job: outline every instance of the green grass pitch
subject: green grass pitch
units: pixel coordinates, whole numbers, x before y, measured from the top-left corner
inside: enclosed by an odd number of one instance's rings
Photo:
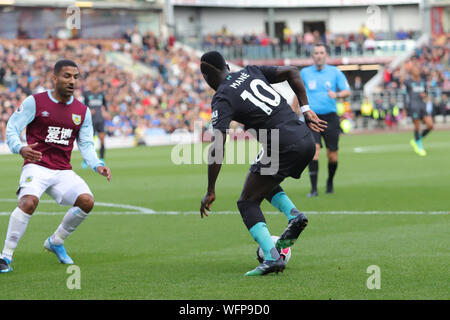
[[[435,131],[423,141],[428,154],[425,158],[416,155],[409,144],[412,133],[341,136],[339,165],[335,180],[335,195],[325,195],[327,168],[325,153],[321,154],[319,165],[319,198],[308,199],[309,181],[307,170],[301,180],[287,179],[282,185],[297,207],[308,214],[310,224],[292,248],[292,257],[283,273],[261,277],[243,277],[244,273],[257,266],[255,254],[257,246],[243,224],[236,205],[249,164],[224,165],[216,187],[217,199],[208,218],[201,219],[198,210],[206,189],[206,165],[174,165],[170,159],[172,147],[147,147],[107,150],[107,163],[112,169],[113,177],[110,183],[90,170],[82,170],[80,153],[74,152],[72,161],[75,171],[85,179],[95,195],[97,204],[90,216],[66,242],[66,248],[80,270],[81,289],[67,289],[67,266],[59,264],[53,255],[43,250],[43,242],[57,227],[67,209],[54,204],[45,194],[15,253],[12,273],[0,275],[0,299],[276,299],[450,299],[450,257],[449,252],[450,228],[450,131]],[[15,192],[21,168],[21,159],[16,155],[0,155],[0,246],[3,246],[10,213],[15,207]],[[279,235],[286,227],[286,218],[266,202],[262,205],[271,234]],[[371,264],[380,267],[380,289],[367,289],[367,281],[371,274],[366,271]],[[124,212],[153,212],[157,214],[124,214]]]

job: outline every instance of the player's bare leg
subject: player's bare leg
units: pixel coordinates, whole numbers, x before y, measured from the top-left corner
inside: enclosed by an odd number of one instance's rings
[[[328,165],[328,176],[326,189],[326,193],[329,194],[334,193],[334,189],[333,184],[334,176],[337,169],[338,161],[338,150],[332,151],[329,149],[327,149]]]
[[[414,150],[418,155],[425,156],[426,154],[425,150],[423,149],[421,136],[419,132],[420,128],[420,119],[417,118],[413,119],[414,131],[414,139],[412,139],[411,138],[410,143]]]
[[[425,116],[423,119],[424,124],[425,122],[426,128],[422,131],[421,135],[421,139],[423,139],[429,133],[433,130],[434,126],[433,118],[430,116]],[[422,146],[422,148],[425,155],[426,155],[426,153]]]
[[[317,187],[318,173],[318,168],[319,170],[318,163],[319,158],[321,147],[320,149],[320,144],[316,144],[316,151],[314,156],[313,159],[309,165],[309,173],[311,185],[311,190],[307,197],[317,197],[318,195]]]
[[[63,244],[66,238],[70,236],[77,227],[82,223],[94,206],[94,198],[89,194],[82,194],[77,197],[73,207],[68,210],[61,223],[56,230],[53,235],[46,239],[44,243],[44,248],[56,254],[60,263],[67,264],[73,264],[73,260],[68,255]]]
[[[12,271],[12,268],[10,266],[12,259],[13,254],[17,246],[19,241],[25,232],[28,224],[29,220],[36,209],[39,202],[39,198],[33,195],[25,195],[19,199],[18,206],[12,213],[10,217],[7,233],[2,254],[0,260],[0,273],[6,273]]]
[[[246,226],[253,238],[259,245],[263,251],[266,258],[259,266],[244,275],[248,276],[264,275],[273,272],[277,273],[284,270],[285,266],[284,262],[274,245],[263,214],[260,208],[260,204],[267,194],[275,188],[280,182],[273,177],[260,175],[259,173],[249,172],[246,179],[241,195],[237,203],[241,215]]]
[[[106,133],[104,132],[99,132],[98,135],[100,142],[100,158],[103,162],[105,155],[105,139]]]

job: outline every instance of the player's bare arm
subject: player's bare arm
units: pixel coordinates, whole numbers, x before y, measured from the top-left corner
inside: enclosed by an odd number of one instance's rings
[[[308,104],[308,100],[305,87],[298,71],[297,67],[287,66],[277,67],[274,77],[269,81],[272,83],[276,83],[280,82],[287,81],[289,85],[294,92],[301,106],[300,108],[305,118],[306,123],[311,130],[318,132],[322,132],[327,126],[327,122],[318,118],[318,116],[309,108]]]
[[[293,102],[291,106],[292,110],[298,115],[300,116],[301,114],[300,105],[298,101],[297,97],[294,97]]]
[[[216,181],[221,169],[223,158],[226,138],[225,134],[220,131],[216,130],[214,132],[213,141],[210,146],[209,152],[208,171],[208,185],[206,194],[202,200],[200,209],[201,219],[204,215],[208,216],[206,210],[211,211],[210,207],[216,198],[215,191],[215,185]]]

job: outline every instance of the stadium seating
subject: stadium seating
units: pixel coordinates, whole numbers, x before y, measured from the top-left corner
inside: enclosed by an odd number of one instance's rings
[[[91,77],[102,79],[102,89],[105,93],[110,116],[107,120],[108,135],[132,135],[140,118],[149,129],[161,129],[152,131],[170,133],[179,128],[193,131],[193,121],[209,120],[209,104],[212,92],[207,88],[199,70],[197,58],[181,49],[166,45],[157,39],[144,38],[141,44],[122,39],[115,41],[95,40],[52,41],[54,40],[0,40],[0,142],[5,142],[5,128],[8,118],[26,96],[52,87],[51,78],[52,68],[57,59],[68,58],[75,60],[79,65],[82,75],[79,90],[75,93],[76,97],[82,99],[82,92],[87,89],[87,79]],[[128,55],[137,63],[145,64],[157,71],[151,75],[144,73],[140,74],[128,71],[115,61],[108,58],[114,52]]]

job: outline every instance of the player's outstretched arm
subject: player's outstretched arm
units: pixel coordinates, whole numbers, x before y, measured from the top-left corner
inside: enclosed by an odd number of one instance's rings
[[[30,123],[34,120],[36,111],[36,105],[35,100],[33,96],[28,96],[21,104],[18,108],[12,115],[9,119],[7,124],[6,133],[7,143],[11,151],[16,154],[20,153],[25,160],[32,161],[39,161],[42,154],[39,152],[32,149],[38,144],[36,143],[29,146],[23,146],[20,137],[21,133],[26,127]]]
[[[81,154],[83,158],[93,170],[106,177],[110,182],[111,178],[111,172],[109,168],[104,165],[104,162],[98,159],[95,149],[93,134],[93,130],[91,114],[88,108],[86,112],[85,118],[78,134],[77,139],[77,143]]]
[[[226,137],[225,133],[218,130],[214,130],[213,141],[210,146],[208,155],[208,185],[206,194],[202,200],[200,209],[201,219],[204,216],[208,216],[206,210],[211,211],[210,207],[216,198],[215,191],[215,184],[218,176],[220,172],[223,160]]]
[[[305,120],[306,123],[310,129],[316,132],[323,132],[327,127],[327,122],[323,120],[322,120],[310,109],[307,110],[303,112],[303,113]]]
[[[303,114],[305,118],[306,123],[311,130],[318,132],[322,132],[327,126],[327,122],[318,118],[318,117],[309,107],[307,95],[302,79],[298,70],[296,67],[288,66],[281,66],[277,67],[270,72],[271,69],[267,69],[266,76],[270,83],[276,83],[280,82],[287,81],[289,85],[294,92],[297,98],[300,105],[300,109]]]
[[[264,66],[259,68],[269,82],[270,83],[278,83],[282,82],[287,81],[289,85],[294,92],[301,106],[308,105],[308,100],[305,88],[299,72],[298,68],[293,66],[284,66],[270,67]]]
[[[110,168],[109,168],[105,166],[98,166],[96,169],[97,172],[103,176],[105,176],[109,182],[110,180],[111,182],[111,172]]]

